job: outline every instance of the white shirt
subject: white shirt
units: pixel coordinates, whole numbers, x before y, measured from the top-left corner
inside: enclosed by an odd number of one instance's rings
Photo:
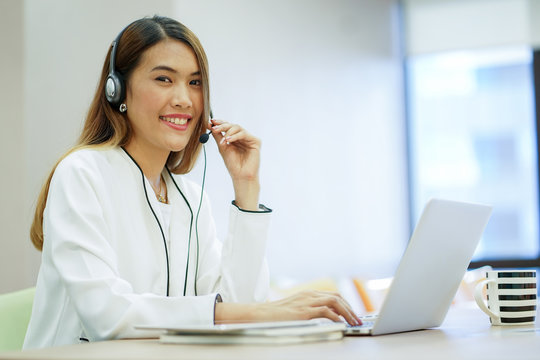
[[[122,148],[102,148],[78,150],[62,160],[56,169],[51,182],[43,221],[44,241],[41,266],[38,277],[32,315],[25,339],[24,348],[34,348],[77,343],[81,337],[91,341],[118,338],[149,336],[149,333],[134,329],[134,325],[151,325],[168,326],[213,324],[215,301],[219,292],[225,302],[251,302],[264,301],[268,293],[268,271],[265,258],[265,249],[271,212],[246,212],[231,204],[228,234],[222,244],[217,238],[209,202],[205,197],[201,207],[198,225],[198,242],[195,230],[195,217],[200,201],[200,187],[178,175],[170,175],[165,169],[163,175],[166,182],[170,204],[170,225],[165,225],[167,215],[163,213],[150,185],[137,165]],[[189,251],[189,265],[186,275]]]
[[[163,224],[162,224],[165,235],[166,236],[167,246],[170,247],[170,227],[172,211],[172,206],[168,203],[161,203],[160,201],[158,209],[160,211],[162,220],[163,220]]]

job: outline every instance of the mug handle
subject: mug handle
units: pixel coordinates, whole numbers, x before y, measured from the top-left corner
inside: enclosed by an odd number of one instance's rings
[[[482,292],[484,285],[488,284],[489,283],[493,283],[497,282],[493,279],[487,279],[478,283],[475,288],[474,295],[475,300],[477,304],[480,308],[483,311],[489,316],[494,318],[498,318],[499,314],[495,313],[488,308],[485,303],[483,299]]]

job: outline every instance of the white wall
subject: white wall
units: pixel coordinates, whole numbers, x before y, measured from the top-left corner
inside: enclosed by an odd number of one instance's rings
[[[540,1],[536,0],[403,0],[407,54],[411,55],[436,52],[487,47],[521,45],[540,46]]]
[[[536,0],[529,0],[529,13],[528,11],[529,18],[528,22],[530,26],[530,44],[536,47],[540,47],[540,1]]]
[[[213,108],[216,116],[240,123],[263,140],[262,183],[262,202],[275,209],[269,253],[272,275],[276,277],[290,276],[300,278],[391,272],[408,236],[406,204],[406,182],[402,85],[396,0],[330,1],[316,0],[234,1],[140,0],[94,1],[72,0],[26,1],[2,0],[2,19],[0,36],[3,43],[7,38],[9,52],[2,51],[0,67],[8,80],[0,83],[0,94],[12,94],[13,98],[1,97],[7,104],[0,109],[2,121],[2,164],[9,174],[1,179],[3,232],[0,271],[0,293],[33,285],[39,264],[39,253],[29,246],[28,231],[36,197],[44,179],[59,156],[75,142],[91,99],[108,46],[122,27],[136,18],[157,13],[172,16],[189,26],[200,38],[208,53],[211,67]],[[214,145],[209,145],[208,188],[213,203],[219,229],[224,235],[232,191],[231,185]],[[200,166],[191,176],[200,181]]]
[[[214,115],[243,125],[263,140],[262,179],[262,202],[275,209],[269,253],[272,276],[308,278],[391,273],[408,237],[406,194],[406,165],[401,64],[399,50],[398,13],[395,1],[298,0],[292,1],[177,1],[176,16],[198,34],[208,54],[210,63]],[[221,233],[225,232],[227,207],[232,197],[232,189],[213,143],[209,148],[208,191],[213,201]],[[193,177],[200,182],[202,172],[198,168]]]
[[[0,5],[0,46],[1,51],[0,76],[0,121],[1,125],[0,138],[0,166],[2,175],[0,179],[1,196],[0,207],[0,293],[21,287],[20,279],[27,279],[31,276],[32,272],[29,268],[31,262],[28,256],[31,245],[26,239],[27,235],[22,219],[25,213],[24,200],[25,189],[22,182],[24,170],[24,145],[23,126],[24,122],[23,103],[23,77],[24,71],[23,60],[23,3],[17,0],[1,0]]]

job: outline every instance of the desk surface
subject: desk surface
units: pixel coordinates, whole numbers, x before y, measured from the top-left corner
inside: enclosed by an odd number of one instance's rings
[[[339,341],[306,344],[270,346],[254,345],[194,345],[160,344],[157,339],[120,340],[99,342],[29,351],[0,353],[0,359],[180,359],[184,358],[193,359],[230,360],[247,359],[349,359],[353,358],[410,359],[540,359],[540,326],[514,326],[494,327],[490,326],[488,317],[476,308],[467,306],[451,309],[442,326],[435,329],[372,337],[347,337]]]

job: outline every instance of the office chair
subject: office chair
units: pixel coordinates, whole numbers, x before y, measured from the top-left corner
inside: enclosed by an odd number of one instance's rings
[[[30,318],[35,291],[35,287],[0,295],[0,351],[21,350]]]

